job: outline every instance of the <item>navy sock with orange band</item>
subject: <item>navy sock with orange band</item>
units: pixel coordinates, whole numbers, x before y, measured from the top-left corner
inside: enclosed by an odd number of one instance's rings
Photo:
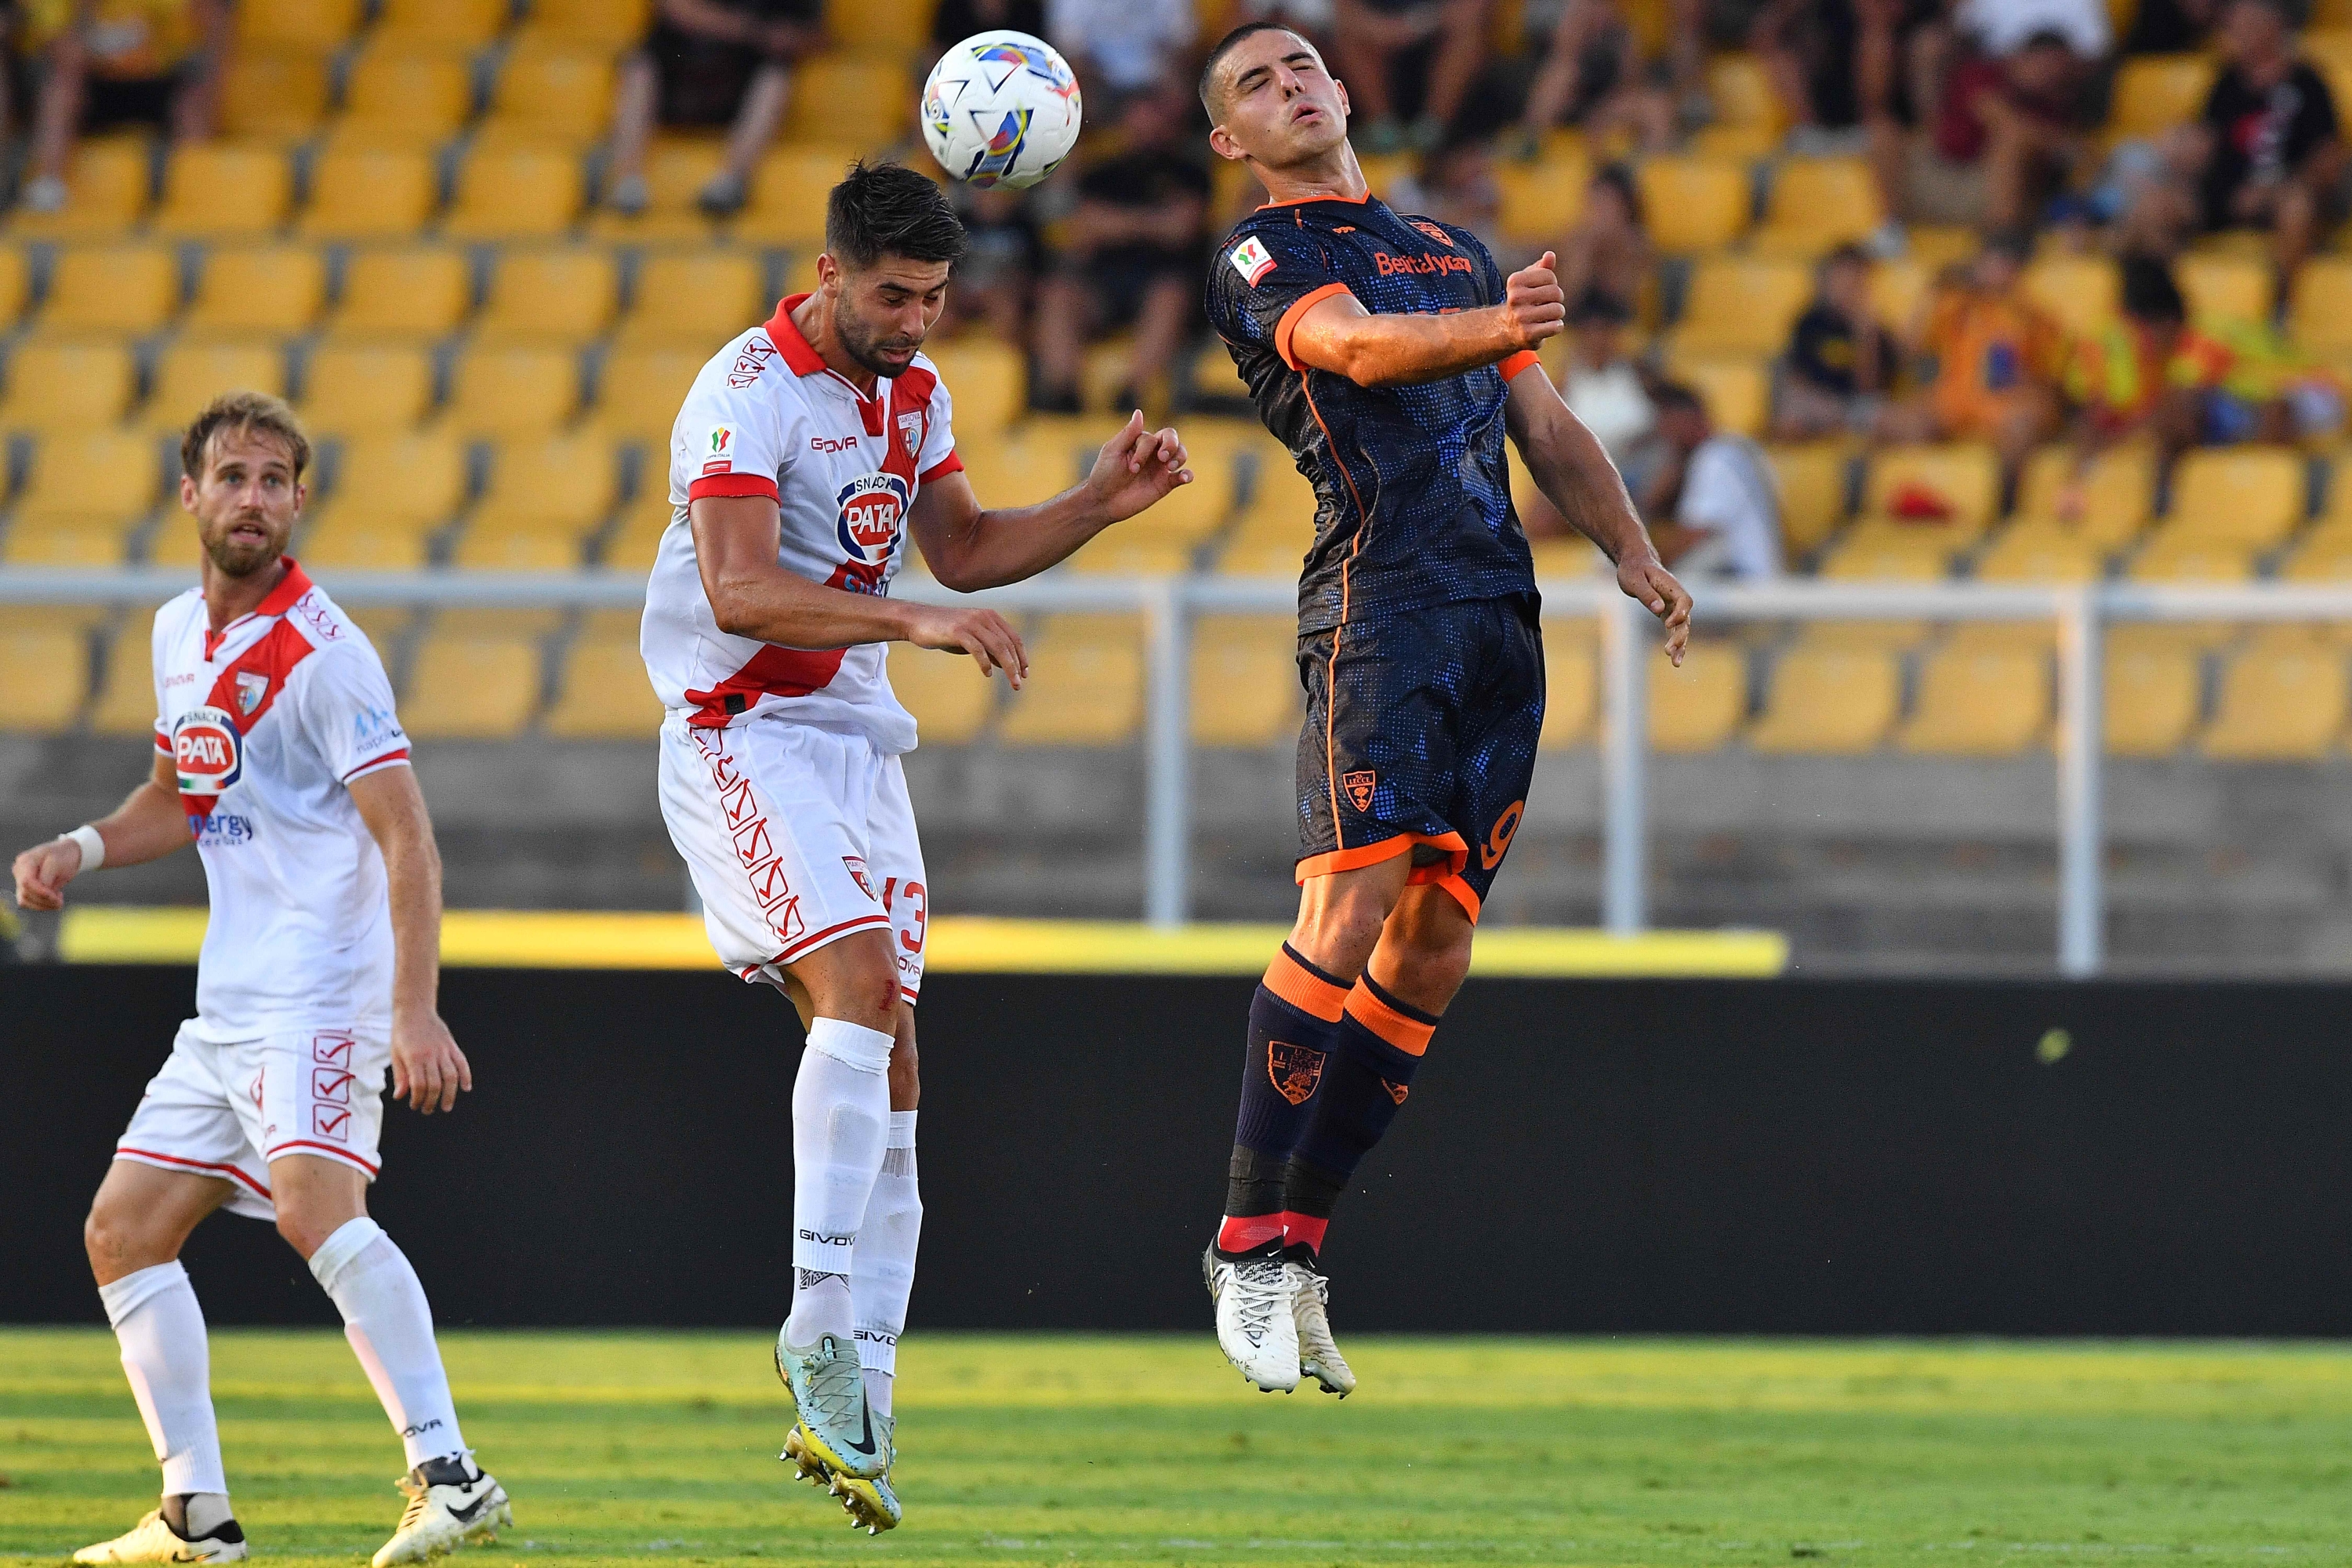
[[[1307,961],[1285,942],[1254,996],[1249,1017],[1249,1037],[1223,1221],[1215,1242],[1220,1251],[1239,1255],[1282,1240],[1285,1233],[1285,1193],[1290,1156],[1305,1129],[1337,1040],[1348,987]]]
[[[1284,1203],[1286,1244],[1319,1253],[1335,1205],[1365,1154],[1381,1140],[1401,1108],[1439,1019],[1405,1003],[1381,987],[1367,973],[1347,996],[1337,1041],[1306,1126],[1297,1142],[1286,1178]]]

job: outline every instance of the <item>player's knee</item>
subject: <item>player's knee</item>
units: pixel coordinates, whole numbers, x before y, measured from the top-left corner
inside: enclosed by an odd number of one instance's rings
[[[1386,903],[1377,889],[1359,885],[1333,890],[1333,895],[1303,910],[1297,931],[1306,942],[1302,950],[1315,956],[1323,967],[1345,975],[1359,972],[1380,940],[1388,917]]]
[[[84,1237],[86,1251],[93,1268],[107,1278],[116,1277],[142,1248],[134,1216],[102,1193],[94,1202],[85,1219]]]

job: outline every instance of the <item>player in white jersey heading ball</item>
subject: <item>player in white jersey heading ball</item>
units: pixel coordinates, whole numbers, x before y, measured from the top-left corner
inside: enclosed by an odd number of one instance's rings
[[[72,879],[109,864],[141,864],[196,843],[210,889],[210,918],[198,967],[197,1005],[132,1116],[85,1223],[88,1253],[163,1475],[163,1504],[124,1536],[78,1551],[79,1563],[244,1560],[248,1548],[231,1510],[209,1388],[206,1325],[178,1255],[193,1228],[218,1208],[275,1222],[342,1313],[348,1337],[406,1449],[408,1505],[375,1567],[434,1557],[511,1521],[506,1492],[471,1462],[460,1433],[424,1292],[405,1255],[366,1214],[365,1191],[377,1173],[383,1072],[392,1068],[394,1095],[423,1113],[452,1110],[471,1069],[436,1011],[441,868],[383,668],[368,641],[285,552],[302,506],[309,445],[290,410],[274,397],[234,393],[215,400],[185,433],[180,495],[204,545],[202,584],[158,611],[152,638],[158,710],[152,774],[110,816],[17,856],[13,873],[21,907],[56,910]]]
[[[1021,580],[1058,563],[1106,527],[1141,511],[1192,478],[1174,430],[1148,431],[1139,412],[1103,448],[1084,483],[1032,508],[982,510],[955,454],[950,396],[919,346],[939,316],[965,235],[939,187],[919,173],[887,163],[856,165],[832,192],[817,290],[793,298],[709,360],[687,396],[671,439],[670,498],[675,510],[649,582],[641,647],[667,714],[661,736],[660,802],[674,841],[690,868],[718,956],[743,976],[781,985],[808,1028],[793,1098],[794,1289],[776,1362],[799,1412],[785,1453],[870,1530],[894,1526],[892,1385],[920,1226],[913,1146],[918,1089],[913,1007],[919,992],[929,894],[899,756],[916,744],[916,724],[890,692],[883,645],[896,640],[970,658],[1019,687],[1028,668],[1020,637],[992,611],[908,604],[887,596],[911,538],[940,583],[962,592]]]

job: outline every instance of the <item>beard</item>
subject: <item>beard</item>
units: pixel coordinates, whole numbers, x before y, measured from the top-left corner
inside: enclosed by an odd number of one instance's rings
[[[863,368],[879,377],[893,379],[904,372],[920,343],[920,338],[879,335],[854,313],[845,289],[835,308],[834,329],[844,351]]]
[[[230,531],[239,523],[252,520],[234,516],[222,526],[216,536],[199,539],[214,568],[227,577],[243,579],[271,567],[280,557],[289,541],[286,535],[271,534],[257,542],[234,537]]]

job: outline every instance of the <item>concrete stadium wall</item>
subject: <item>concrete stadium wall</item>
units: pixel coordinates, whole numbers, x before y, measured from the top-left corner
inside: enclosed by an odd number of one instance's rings
[[[2307,985],[1817,982],[1475,982],[1454,1006],[1395,1131],[1367,1164],[1331,1232],[1337,1318],[1344,1330],[1629,1332],[2341,1335],[2352,1332],[2352,1052],[2345,1049],[2346,988]],[[480,1089],[450,1118],[390,1110],[375,1213],[415,1258],[446,1322],[751,1325],[777,1321],[785,1299],[790,1178],[786,1109],[800,1032],[780,997],[719,974],[464,971],[446,977],[444,1011],[473,1059]],[[1207,1315],[1196,1264],[1220,1202],[1248,981],[938,975],[926,986],[921,1161],[928,1213],[913,1327],[1201,1329]],[[79,1223],[119,1131],[193,997],[184,969],[0,968],[0,1321],[100,1321],[79,1245]],[[266,1226],[222,1216],[200,1229],[187,1258],[215,1323],[334,1321],[306,1270]]]

